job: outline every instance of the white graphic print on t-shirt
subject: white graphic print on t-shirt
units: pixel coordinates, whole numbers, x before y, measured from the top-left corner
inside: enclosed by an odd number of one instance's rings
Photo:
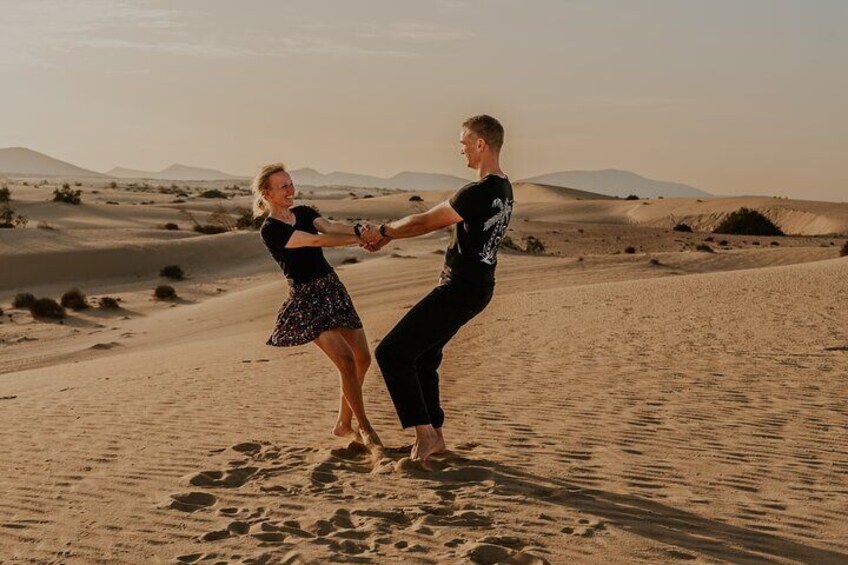
[[[484,224],[483,231],[486,232],[493,230],[489,237],[480,254],[480,260],[484,263],[490,265],[495,265],[497,261],[497,253],[500,243],[504,236],[511,217],[512,207],[512,201],[496,198],[492,203],[492,207],[495,212]]]

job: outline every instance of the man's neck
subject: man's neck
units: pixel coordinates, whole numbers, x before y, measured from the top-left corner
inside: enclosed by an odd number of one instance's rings
[[[488,162],[481,162],[480,166],[477,169],[477,175],[479,181],[489,175],[495,175],[506,179],[506,176],[500,168],[499,162],[496,158],[495,160]]]

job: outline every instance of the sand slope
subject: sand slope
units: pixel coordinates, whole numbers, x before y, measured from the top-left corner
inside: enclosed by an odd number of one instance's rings
[[[59,228],[0,231],[0,415],[0,564],[177,563],[475,563],[546,564],[768,563],[839,564],[848,562],[848,407],[848,286],[848,259],[838,259],[837,238],[780,238],[780,245],[739,237],[712,253],[691,251],[707,234],[665,233],[667,215],[705,222],[740,205],[772,206],[798,229],[821,230],[842,226],[845,205],[759,199],[622,201],[582,200],[530,186],[519,200],[510,233],[518,242],[527,234],[544,238],[553,255],[502,252],[495,298],[448,346],[441,372],[450,453],[425,469],[406,460],[409,435],[402,433],[376,366],[364,383],[368,411],[389,449],[376,455],[330,436],[338,400],[338,378],[328,360],[313,346],[278,350],[265,345],[277,309],[289,291],[254,231],[210,236],[161,230],[157,225],[180,218],[171,196],[106,189],[83,205],[71,207],[44,202],[43,188],[13,188],[14,206]],[[449,234],[444,232],[396,243],[377,256],[354,248],[327,251],[361,313],[372,349],[405,311],[434,285]],[[121,310],[74,312],[62,323],[39,320],[8,305],[13,293],[28,289],[55,296],[75,284],[93,296],[121,297]],[[316,201],[326,215],[381,219],[424,209],[448,195],[423,193],[424,202],[410,202],[407,194]],[[175,302],[156,302],[150,296],[161,265],[181,263],[190,278],[173,283],[182,298]],[[184,205],[201,217],[219,204],[190,198]],[[631,242],[639,253],[620,253]]]
[[[328,438],[337,395],[336,378],[327,361],[312,347],[273,351],[262,344],[284,288],[276,279],[187,308],[167,309],[134,322],[139,342],[103,351],[101,357],[0,376],[0,422],[7,431],[0,473],[4,490],[0,546],[10,562],[183,562],[272,563],[295,550],[305,559],[358,559],[363,562],[592,563],[740,562],[843,563],[848,557],[845,533],[848,469],[845,353],[848,261],[839,259],[789,266],[574,286],[539,263],[532,285],[512,280],[529,267],[505,257],[502,283],[492,306],[449,345],[443,370],[448,436],[456,451],[427,472],[405,464],[400,451],[375,462],[366,453]],[[417,259],[387,258],[342,269],[373,342],[431,282],[436,256]],[[378,376],[372,373],[366,385],[370,410],[388,445],[405,444]]]

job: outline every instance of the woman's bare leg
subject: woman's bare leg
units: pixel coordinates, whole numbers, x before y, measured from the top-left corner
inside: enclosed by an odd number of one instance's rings
[[[361,430],[367,433],[374,433],[365,413],[362,395],[361,384],[357,376],[357,372],[354,352],[338,330],[329,330],[322,333],[315,341],[316,345],[325,353],[336,366],[339,372],[343,397],[352,413],[356,418]]]
[[[337,329],[353,352],[356,369],[357,378],[361,388],[367,372],[371,364],[371,356],[366,335],[364,329],[337,328]],[[344,397],[342,397],[339,418],[339,424],[344,424],[343,416],[347,416],[347,426],[349,430],[351,418],[348,414],[353,414]],[[364,430],[360,429],[360,434],[363,440],[366,444],[371,444],[382,445],[382,442],[372,428],[366,438],[363,434]]]

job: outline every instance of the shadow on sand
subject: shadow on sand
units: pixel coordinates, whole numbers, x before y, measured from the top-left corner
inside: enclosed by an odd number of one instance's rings
[[[453,453],[433,462],[429,470],[418,464],[410,464],[406,458],[399,461],[399,469],[421,480],[436,482],[440,485],[494,481],[495,493],[512,496],[519,495],[545,503],[563,506],[605,519],[609,524],[643,537],[719,559],[740,564],[765,564],[787,559],[811,565],[843,565],[848,563],[848,554],[815,547],[769,534],[707,518],[641,497],[573,485],[562,479],[540,476],[489,460],[468,458]]]

